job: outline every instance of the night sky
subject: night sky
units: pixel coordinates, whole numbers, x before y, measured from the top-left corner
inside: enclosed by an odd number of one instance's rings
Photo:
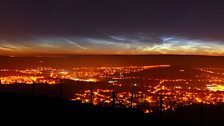
[[[33,55],[56,54],[171,54],[204,55],[224,55],[224,1],[220,0],[142,0],[0,0],[0,54],[5,55]]]

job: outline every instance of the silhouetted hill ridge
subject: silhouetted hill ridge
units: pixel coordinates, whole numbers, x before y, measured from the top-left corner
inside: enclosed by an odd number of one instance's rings
[[[196,104],[176,109],[175,111],[170,111],[170,110],[163,112],[161,117],[158,113],[145,114],[136,109],[124,108],[115,108],[98,106],[94,106],[90,104],[83,104],[78,101],[72,101],[58,97],[50,97],[43,95],[35,96],[29,95],[25,95],[14,93],[1,93],[0,96],[0,124],[15,125],[61,125],[65,126],[70,125],[98,125],[96,126],[105,125],[134,125],[145,126],[143,125],[160,126],[168,125],[177,126],[182,125],[187,126],[206,125],[204,126],[222,125],[224,114],[224,104],[212,105]]]

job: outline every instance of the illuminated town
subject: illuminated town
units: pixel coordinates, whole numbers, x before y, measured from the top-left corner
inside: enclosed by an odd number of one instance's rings
[[[134,107],[138,108],[146,113],[157,111],[162,100],[163,110],[174,110],[176,108],[199,103],[210,104],[224,103],[224,68],[202,67],[195,67],[191,68],[187,67],[180,67],[168,65],[152,65],[150,66],[133,66],[111,67],[75,67],[69,70],[67,69],[59,69],[48,67],[44,67],[30,68],[17,70],[5,69],[1,69],[1,83],[4,87],[5,84],[9,85],[18,84],[46,84],[48,85],[52,84],[56,85],[63,82],[61,80],[69,80],[75,83],[78,82],[85,84],[91,83],[90,87],[85,88],[72,92],[73,95],[68,98],[75,101],[77,100],[83,103],[89,103],[91,102],[95,105],[111,106],[113,99],[111,96],[113,91],[115,90],[117,99],[116,103],[120,103],[124,107]],[[90,98],[92,94],[92,99]]]
[[[224,22],[224,0],[1,0],[0,5],[0,106],[0,124],[23,126],[27,125],[70,126],[105,126],[109,125],[116,126],[201,126],[224,126]]]

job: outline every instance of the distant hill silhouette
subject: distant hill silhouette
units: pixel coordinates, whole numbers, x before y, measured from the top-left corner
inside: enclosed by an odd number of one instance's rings
[[[172,66],[171,67],[155,68],[151,69],[147,69],[139,72],[126,74],[125,76],[129,76],[150,78],[168,79],[182,79],[180,78],[187,79],[195,79],[196,74],[197,75],[198,75],[202,74],[197,70],[193,70],[195,69],[188,67]],[[179,71],[183,69],[184,70],[183,72]]]
[[[7,68],[14,69],[12,68],[19,69],[23,69],[29,67],[38,67],[43,66],[47,67],[62,68],[72,69],[73,67],[88,66],[94,67],[99,66],[123,66],[138,65],[136,66],[145,65],[166,64],[173,65],[194,66],[223,66],[224,58],[223,56],[214,56],[192,55],[55,55],[53,56],[39,56],[33,57],[35,56],[23,57],[14,57],[0,56],[0,68]]]

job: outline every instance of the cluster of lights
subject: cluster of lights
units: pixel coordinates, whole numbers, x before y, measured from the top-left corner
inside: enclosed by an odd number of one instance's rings
[[[224,86],[223,85],[213,84],[210,84],[206,85],[208,90],[213,91],[224,91]]]
[[[59,82],[56,80],[51,79],[47,79],[42,76],[8,76],[6,77],[0,77],[1,83],[2,84],[9,84],[20,83],[29,84],[38,83],[42,83],[55,84]]]

